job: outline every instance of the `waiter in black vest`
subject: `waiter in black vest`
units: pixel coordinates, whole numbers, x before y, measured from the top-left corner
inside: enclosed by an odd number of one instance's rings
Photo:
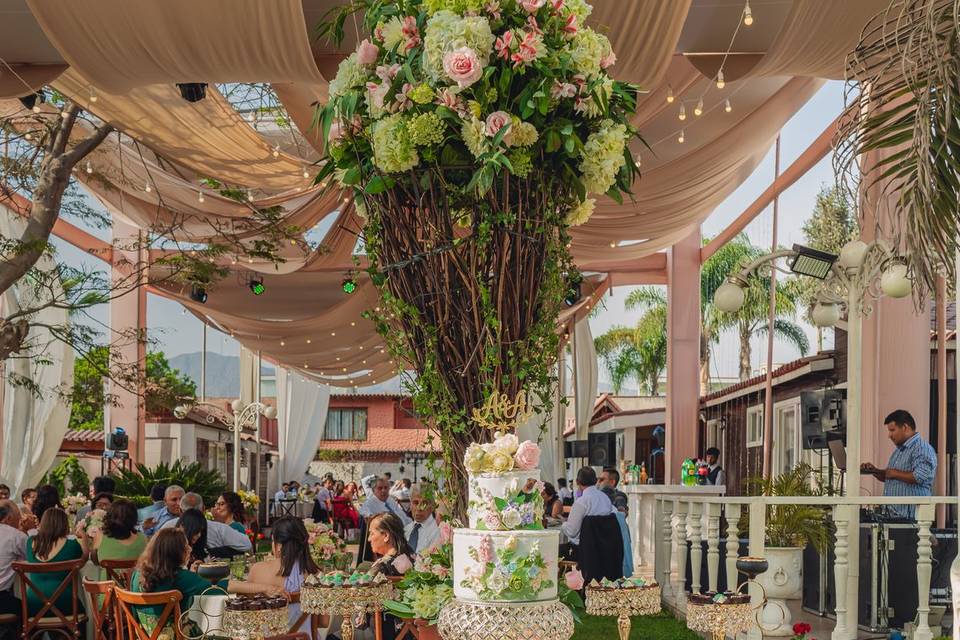
[[[705,460],[708,466],[707,485],[725,485],[725,472],[720,466],[719,462],[720,454],[720,450],[716,447],[709,447],[705,453]]]

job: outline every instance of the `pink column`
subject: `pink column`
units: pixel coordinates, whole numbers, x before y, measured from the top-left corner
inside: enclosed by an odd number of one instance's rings
[[[124,280],[123,294],[110,302],[110,326],[113,333],[113,340],[120,343],[112,351],[111,365],[136,363],[139,373],[143,374],[146,354],[146,287],[142,285],[131,289],[129,280]],[[126,389],[115,383],[111,385],[113,394],[117,395],[118,405],[110,408],[110,428],[123,427],[130,437],[129,452],[134,462],[144,460],[144,441],[145,415],[143,399],[143,384],[141,379],[138,390]],[[138,248],[140,233],[139,229],[120,220],[114,215],[113,224],[113,241],[112,280],[117,282],[144,268],[146,251]],[[136,331],[136,339],[131,339],[132,331]]]
[[[696,455],[699,402],[700,320],[700,252],[701,242],[700,229],[696,230],[670,248],[667,261],[668,299],[667,331],[668,335],[667,360],[665,483],[670,484],[678,481],[679,465],[684,458]]]

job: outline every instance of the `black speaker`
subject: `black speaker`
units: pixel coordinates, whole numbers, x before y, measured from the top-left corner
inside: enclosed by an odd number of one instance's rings
[[[583,459],[589,457],[589,444],[588,440],[571,440],[564,443],[564,457],[570,459]]]
[[[588,435],[589,457],[589,462],[590,466],[602,466],[600,467],[612,466],[616,464],[616,434],[612,433],[592,433]]]
[[[806,449],[823,449],[827,447],[826,437],[822,428],[822,419],[821,408],[824,392],[820,391],[805,391],[800,394],[801,413],[802,447]]]

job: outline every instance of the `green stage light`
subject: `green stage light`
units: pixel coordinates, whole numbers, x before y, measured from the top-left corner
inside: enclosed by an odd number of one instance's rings
[[[252,293],[259,296],[265,292],[265,286],[262,279],[251,279],[249,283],[249,287]]]
[[[357,287],[357,283],[353,278],[348,276],[343,280],[342,285],[342,290],[347,294],[351,294],[356,291]]]

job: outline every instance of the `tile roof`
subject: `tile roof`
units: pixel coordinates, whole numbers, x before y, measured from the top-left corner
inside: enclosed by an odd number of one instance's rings
[[[63,438],[64,441],[75,442],[102,442],[104,439],[104,432],[102,429],[90,430],[84,430],[68,429]]]
[[[320,442],[319,450],[341,451],[376,452],[381,453],[428,452],[432,450],[439,450],[439,441],[434,441],[431,445],[427,442],[430,431],[426,429],[415,429],[373,428],[368,430],[367,439],[362,441],[335,441],[325,440]]]
[[[801,358],[785,364],[773,371],[772,376],[774,379],[801,368],[810,363],[816,361],[834,357],[835,351],[824,351],[814,355]],[[766,381],[766,374],[760,374],[713,392],[701,397],[699,402],[709,401],[752,386]]]

